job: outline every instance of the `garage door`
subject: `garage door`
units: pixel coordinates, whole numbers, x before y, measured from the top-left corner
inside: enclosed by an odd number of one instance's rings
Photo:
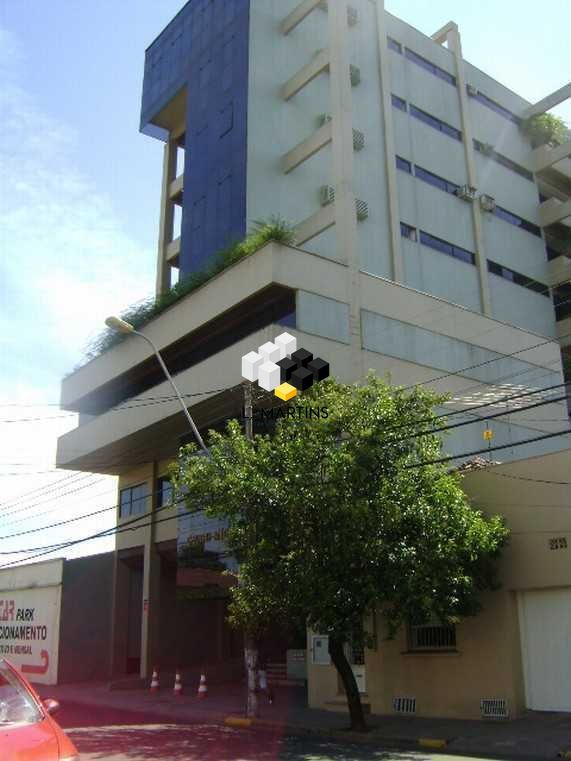
[[[527,707],[536,710],[571,711],[571,588],[560,590],[546,590],[521,593],[519,597],[520,627]]]

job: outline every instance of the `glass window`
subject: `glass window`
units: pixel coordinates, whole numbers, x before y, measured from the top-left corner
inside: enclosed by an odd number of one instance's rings
[[[400,227],[401,236],[410,240],[415,241],[417,240],[416,232],[415,228],[405,223],[401,222]]]
[[[395,107],[405,112],[407,111],[407,105],[405,100],[393,94],[391,95],[392,105]]]
[[[411,162],[399,156],[396,156],[396,164],[397,168],[408,173],[408,174],[412,174],[412,167]]]
[[[487,266],[489,272],[509,281],[541,295],[545,296],[549,299],[549,290],[548,286],[513,270],[488,259]]]
[[[415,176],[424,181],[448,193],[455,195],[460,186],[434,174],[415,164]]]
[[[402,54],[402,48],[401,44],[392,38],[391,37],[387,37],[388,48],[400,54]]]
[[[405,54],[407,58],[433,75],[454,86],[456,86],[456,78],[445,70],[428,60],[424,58],[408,48],[405,48]]]
[[[147,510],[147,485],[144,483],[139,485],[122,489],[120,493],[120,518],[124,518],[145,513]]]
[[[41,713],[32,696],[6,662],[0,658],[0,727],[8,727],[12,725],[30,724],[38,722],[42,719]]]
[[[429,234],[424,231],[420,231],[420,241],[422,244],[447,255],[473,265],[475,262],[475,254],[460,247]]]
[[[157,481],[157,508],[163,507],[172,503],[173,491],[172,483],[168,477],[160,477]]]
[[[497,152],[492,149],[492,146],[487,146],[478,140],[474,139],[473,142],[475,150],[487,156],[499,164],[530,181],[534,181],[532,172],[508,158]]]
[[[419,120],[439,131],[459,141],[462,141],[462,135],[461,131],[416,107],[411,104],[410,107],[410,114]]]
[[[536,236],[541,237],[541,229],[536,225],[501,207],[495,206],[494,215],[514,226],[519,227]]]
[[[476,100],[488,108],[509,121],[519,126],[522,120],[510,111],[482,93],[478,90],[476,94],[472,96]]]

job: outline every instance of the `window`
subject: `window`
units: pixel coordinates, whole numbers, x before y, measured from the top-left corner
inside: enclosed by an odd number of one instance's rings
[[[405,48],[405,57],[435,76],[452,85],[452,86],[456,86],[456,78],[445,70],[435,64],[424,58],[408,48]]]
[[[400,227],[401,236],[410,240],[415,241],[417,240],[416,229],[408,224],[401,222]]]
[[[412,166],[411,162],[397,155],[396,158],[396,165],[399,170],[407,172],[408,174],[412,174]]]
[[[571,284],[566,283],[558,286],[553,289],[553,298],[555,309],[556,321],[561,321],[571,316]]]
[[[489,157],[497,163],[517,174],[532,182],[534,181],[532,172],[508,158],[493,150],[491,146],[487,146],[478,140],[474,139],[473,142],[475,150]]]
[[[471,96],[476,100],[488,108],[509,121],[519,126],[522,120],[506,108],[502,106],[478,90],[477,90],[475,95]]]
[[[415,164],[415,176],[423,181],[436,187],[448,193],[455,195],[459,187],[459,186],[422,168]]]
[[[402,47],[400,43],[394,39],[389,36],[387,38],[388,48],[400,54],[402,54]]]
[[[314,664],[325,665],[329,665],[331,661],[328,648],[329,644],[327,635],[312,635],[312,661]]]
[[[549,290],[548,286],[532,279],[524,275],[490,260],[488,260],[487,265],[489,272],[528,289],[534,292],[549,298]]]
[[[421,625],[409,625],[408,632],[408,646],[410,651],[451,650],[456,650],[456,627],[452,624],[443,624],[437,621],[431,621],[430,623]]]
[[[462,140],[462,135],[461,131],[433,116],[410,104],[410,114],[421,121],[439,131],[461,142]]]
[[[407,111],[407,105],[405,100],[393,94],[391,96],[392,104],[394,107],[405,112]]]
[[[496,206],[493,212],[496,216],[514,226],[519,227],[536,236],[541,238],[541,231],[538,226],[501,207]]]
[[[420,231],[420,242],[422,244],[447,255],[473,265],[475,264],[475,254],[460,247],[431,235],[423,231]]]
[[[147,485],[144,483],[136,486],[125,488],[120,491],[120,506],[119,517],[124,518],[141,514],[147,512]]]
[[[157,508],[161,508],[172,503],[173,493],[173,489],[172,484],[169,478],[165,476],[166,477],[160,477],[157,481]]]

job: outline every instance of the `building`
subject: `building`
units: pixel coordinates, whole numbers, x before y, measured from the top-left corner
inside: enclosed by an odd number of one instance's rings
[[[401,385],[424,383],[452,395],[451,410],[531,391],[541,400],[563,382],[562,352],[568,352],[571,327],[569,304],[571,189],[571,143],[533,149],[521,126],[528,116],[544,112],[571,95],[571,84],[532,105],[463,59],[459,31],[452,21],[429,38],[369,0],[190,0],[147,49],[140,129],[165,143],[157,270],[157,295],[203,270],[222,247],[245,233],[252,221],[278,215],[295,225],[295,247],[272,242],[215,276],[148,321],[142,331],[159,346],[202,431],[242,414],[240,357],[287,329],[302,345],[329,360],[333,374],[343,381],[357,381],[370,367]],[[517,531],[504,561],[504,590],[489,600],[481,617],[449,631],[403,633],[398,642],[385,645],[379,632],[377,650],[351,656],[372,711],[405,711],[422,715],[480,716],[480,711],[516,714],[525,707],[571,709],[569,660],[562,657],[571,606],[571,514],[550,505],[568,506],[569,439],[567,407],[563,398],[555,404],[512,412],[492,422],[500,467],[467,476],[469,493],[491,510],[504,512]],[[168,495],[167,467],[188,435],[185,419],[146,344],[131,336],[72,373],[62,383],[61,407],[80,412],[79,427],[59,438],[57,466],[119,475],[112,673],[136,672],[146,678],[156,660],[165,667],[209,665],[221,678],[240,668],[240,645],[223,624],[225,599],[176,598],[176,516],[163,511]],[[310,704],[342,709],[344,701],[320,633],[311,633],[307,650]],[[460,463],[482,448],[482,423],[459,428],[445,443]],[[538,634],[544,615],[559,617],[548,651]],[[521,497],[529,510],[514,509]],[[546,677],[555,687],[544,695]]]

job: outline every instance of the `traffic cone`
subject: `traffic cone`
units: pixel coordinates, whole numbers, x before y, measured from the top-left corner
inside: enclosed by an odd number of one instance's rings
[[[155,693],[159,691],[159,680],[158,671],[156,667],[155,667],[152,674],[152,678],[150,687],[150,691],[151,693]]]
[[[182,695],[182,685],[180,673],[178,669],[177,670],[175,676],[175,681],[174,685],[173,692],[175,696],[179,696]]]
[[[198,699],[205,699],[208,694],[208,690],[206,682],[206,677],[204,673],[201,673],[200,681],[197,696]]]

